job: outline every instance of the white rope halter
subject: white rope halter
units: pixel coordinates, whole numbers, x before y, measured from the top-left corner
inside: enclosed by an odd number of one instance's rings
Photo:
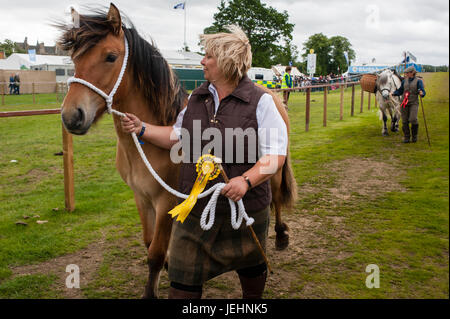
[[[116,110],[112,109],[113,102],[113,98],[123,78],[127,65],[129,54],[129,45],[126,37],[124,34],[125,53],[122,67],[117,80],[112,90],[109,95],[94,85],[80,78],[74,77],[69,78],[67,82],[69,86],[74,82],[84,85],[92,90],[104,98],[106,102],[107,111],[110,115],[112,113],[122,117],[126,115],[125,114]],[[202,213],[200,221],[200,225],[203,230],[210,230],[214,224],[215,218],[215,211],[217,204],[218,197],[221,191],[227,185],[224,183],[218,183],[202,193],[197,197],[200,199],[213,194]],[[184,199],[188,198],[188,195],[181,193],[167,185],[160,177],[153,168],[147,159],[136,135],[136,133],[132,132],[132,137],[138,151],[148,170],[153,176],[167,191],[173,195]],[[254,223],[254,219],[248,216],[245,210],[242,199],[237,202],[238,208],[238,216],[236,216],[236,208],[235,203],[230,199],[228,199],[231,210],[231,226],[236,230],[240,228],[243,219],[245,219],[247,227]],[[206,220],[210,217],[207,223]]]

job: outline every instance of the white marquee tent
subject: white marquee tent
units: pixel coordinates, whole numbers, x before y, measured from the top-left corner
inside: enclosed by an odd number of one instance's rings
[[[283,75],[285,72],[286,66],[278,65],[274,65],[276,66],[272,66],[272,69],[277,76],[283,76]],[[305,77],[305,75],[298,70],[295,66],[292,66],[291,76],[298,76]]]

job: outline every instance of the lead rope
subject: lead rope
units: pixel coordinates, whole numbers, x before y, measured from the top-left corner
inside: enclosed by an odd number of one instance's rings
[[[110,114],[115,114],[121,117],[127,116],[125,114],[119,111],[112,109],[113,98],[121,82],[125,72],[129,55],[129,49],[128,42],[124,34],[125,53],[122,67],[117,80],[112,90],[109,95],[104,92],[92,84],[84,80],[74,76],[68,79],[67,83],[69,85],[74,82],[84,85],[92,90],[104,98],[106,102],[107,112]],[[226,185],[225,183],[218,183],[202,193],[197,197],[200,199],[213,194],[203,211],[201,216],[200,223],[201,228],[206,231],[211,229],[214,224],[215,218],[215,211],[217,204],[218,197],[223,189]],[[135,132],[132,132],[131,135],[141,158],[149,171],[152,175],[166,191],[177,197],[184,199],[188,198],[188,195],[181,193],[174,189],[164,182],[156,172],[146,157],[144,152],[139,142]],[[242,199],[237,202],[238,208],[237,217],[236,214],[236,203],[229,199],[228,199],[231,211],[231,224],[234,230],[238,230],[242,224],[242,220],[245,219],[247,227],[254,223],[254,219],[248,216],[245,210]]]

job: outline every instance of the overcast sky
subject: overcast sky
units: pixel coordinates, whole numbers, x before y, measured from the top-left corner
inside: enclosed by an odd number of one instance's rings
[[[350,0],[323,0],[307,1],[285,0],[261,0],[266,4],[275,8],[279,11],[288,10],[289,22],[295,24],[293,40],[301,51],[302,44],[313,34],[322,32],[329,37],[339,35],[349,39],[356,53],[356,62],[370,62],[374,57],[378,63],[399,63],[403,51],[408,50],[418,58],[418,63],[438,65],[449,65],[449,5],[447,0],[384,0],[372,1]],[[0,24],[0,42],[7,38],[21,43],[27,35],[29,44],[35,44],[37,40],[48,45],[53,45],[58,34],[49,24],[50,19],[64,19],[67,8],[71,5],[81,8],[87,4],[96,4],[109,5],[110,1],[90,0],[86,1],[66,0],[0,0],[1,15]],[[184,0],[114,0],[115,5],[128,16],[143,36],[153,39],[160,49],[179,49],[183,46],[184,28],[184,10],[174,10],[172,6]],[[220,0],[187,0],[187,44],[193,51],[197,50],[198,36],[204,28],[211,25]]]

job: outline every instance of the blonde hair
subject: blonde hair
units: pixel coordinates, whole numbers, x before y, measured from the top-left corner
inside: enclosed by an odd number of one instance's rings
[[[211,55],[216,58],[218,67],[227,79],[236,84],[246,75],[252,63],[252,59],[251,46],[246,35],[240,27],[236,25],[224,26],[231,33],[204,34],[200,35],[200,39],[201,43],[204,47],[206,53]]]

